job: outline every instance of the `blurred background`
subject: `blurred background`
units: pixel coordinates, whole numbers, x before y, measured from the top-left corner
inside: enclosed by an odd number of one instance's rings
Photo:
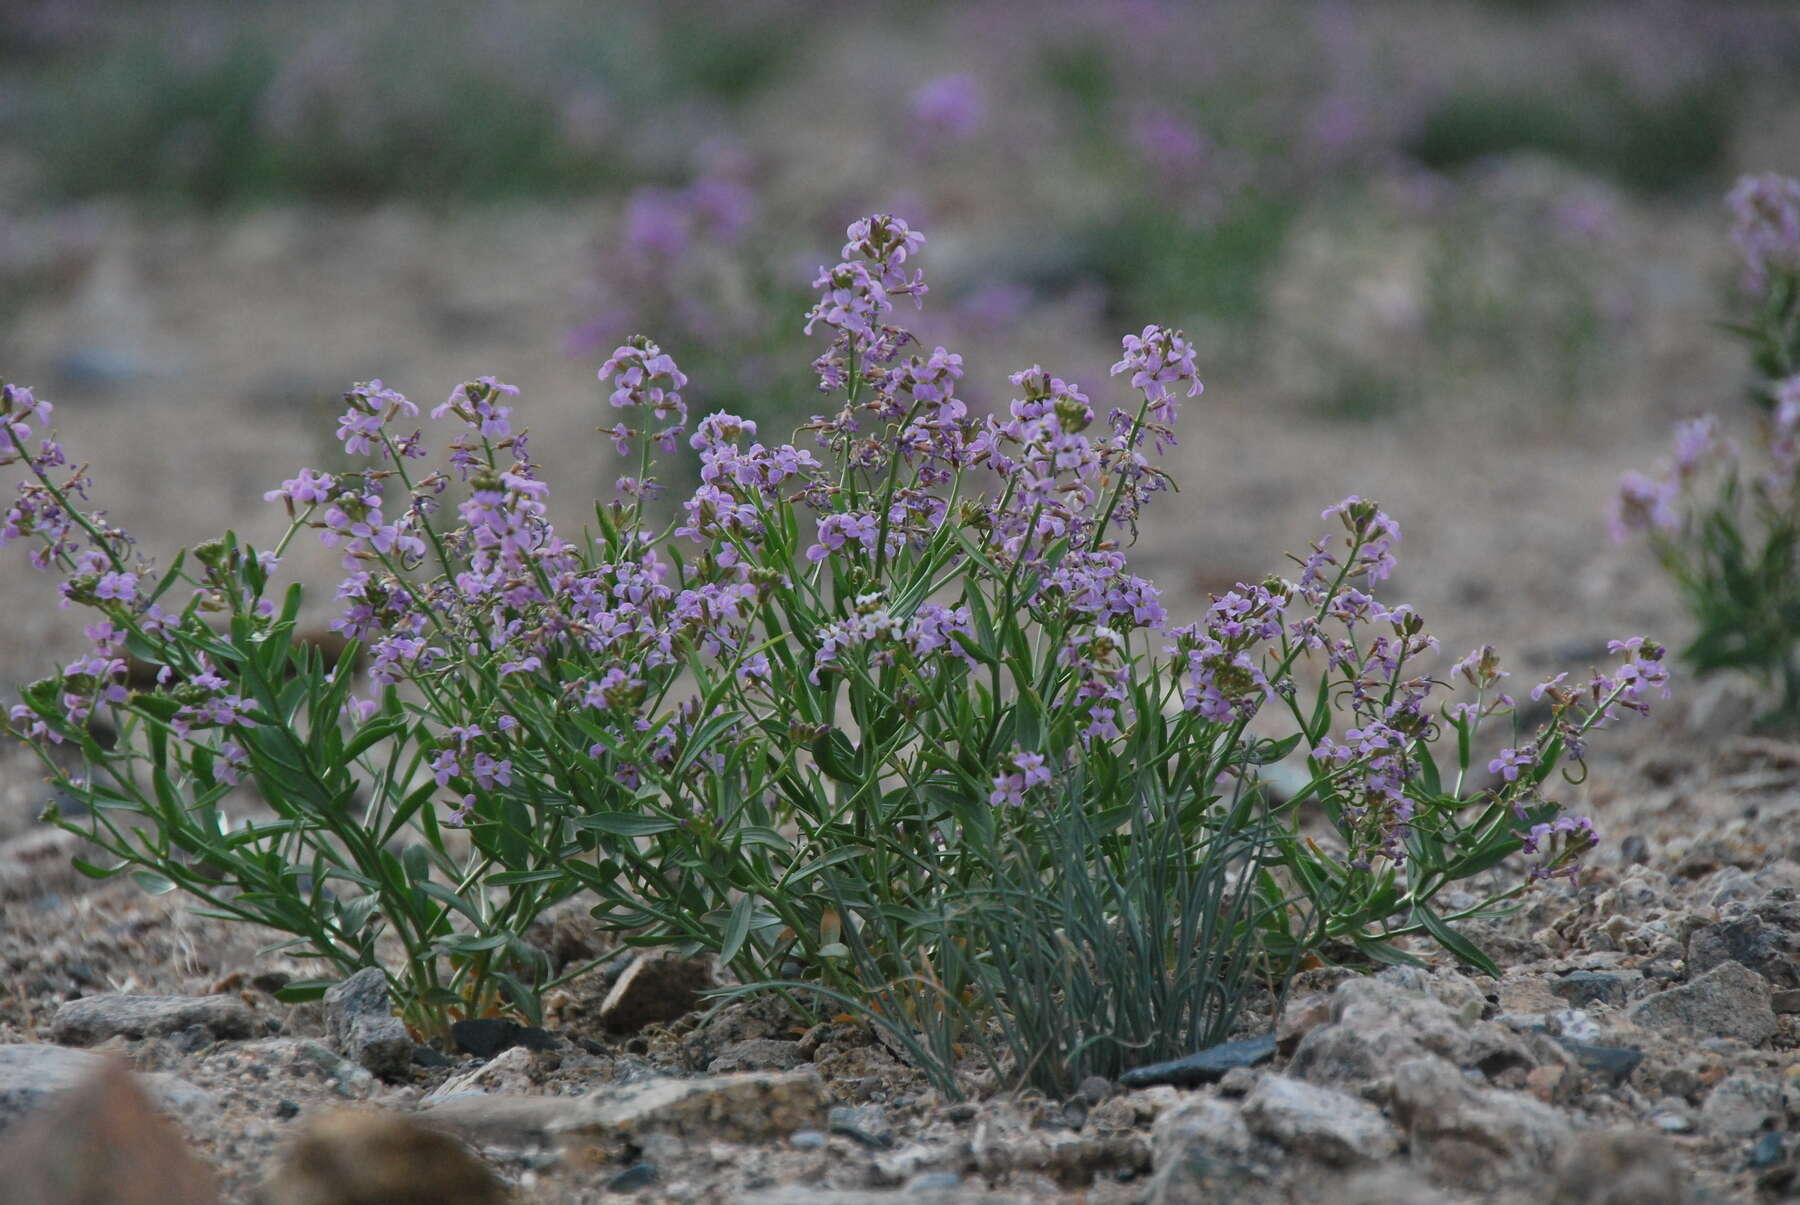
[[[1744,378],[1738,354],[1707,325],[1731,311],[1736,280],[1722,195],[1741,171],[1800,171],[1800,6],[1667,0],[1098,0],[840,5],[807,0],[236,3],[10,0],[0,6],[0,373],[52,400],[71,456],[94,463],[98,502],[160,559],[229,525],[267,544],[283,524],[261,495],[301,466],[345,467],[331,434],[344,388],[377,376],[428,408],[477,373],[514,383],[561,520],[576,525],[618,471],[594,424],[611,421],[593,370],[625,334],[648,332],[688,371],[695,415],[733,408],[779,438],[819,409],[801,322],[818,266],[835,262],[847,221],[882,209],[925,231],[930,298],[912,328],[966,356],[970,401],[1004,407],[1008,373],[1039,361],[1110,406],[1118,335],[1152,320],[1184,327],[1197,346],[1207,395],[1188,403],[1174,468],[1183,491],[1148,516],[1135,568],[1159,580],[1176,617],[1323,533],[1317,512],[1350,491],[1380,498],[1408,533],[1392,598],[1416,602],[1450,649],[1492,639],[1546,666],[1641,626],[1681,640],[1680,615],[1642,550],[1607,546],[1604,506],[1621,469],[1652,464],[1675,417],[1730,405]],[[75,653],[79,623],[19,556],[0,569],[0,682],[35,677]],[[299,544],[291,568],[320,586],[335,582],[335,559]]]

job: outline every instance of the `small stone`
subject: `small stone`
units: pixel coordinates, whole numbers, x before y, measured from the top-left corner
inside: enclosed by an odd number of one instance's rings
[[[1624,980],[1617,976],[1597,972],[1576,971],[1550,982],[1549,990],[1579,1009],[1595,1003],[1620,1004],[1625,1002],[1626,986]]]
[[[1761,1169],[1774,1166],[1783,1160],[1785,1152],[1781,1134],[1773,1130],[1759,1136],[1752,1145],[1748,1158],[1748,1166],[1753,1169]]]
[[[507,1018],[476,1018],[453,1022],[450,1028],[451,1039],[459,1050],[478,1058],[488,1059],[517,1045],[533,1050],[550,1050],[556,1047],[556,1039],[544,1029],[533,1026],[524,1026]]]
[[[1626,865],[1646,865],[1650,859],[1650,851],[1648,841],[1640,834],[1629,834],[1620,843],[1620,856]]]
[[[766,1038],[751,1038],[732,1043],[706,1065],[709,1076],[749,1071],[770,1070],[792,1070],[807,1061],[801,1056],[798,1042]]]
[[[1233,1068],[1254,1066],[1267,1060],[1275,1053],[1276,1035],[1268,1035],[1217,1044],[1183,1058],[1143,1066],[1127,1071],[1118,1078],[1121,1086],[1135,1089],[1164,1083],[1179,1087],[1193,1087],[1215,1082]]]
[[[1786,1015],[1800,1013],[1800,990],[1792,989],[1787,989],[1771,993],[1771,1006],[1773,1011],[1780,1015]]]
[[[615,1033],[634,1033],[652,1023],[673,1021],[692,1011],[698,1005],[700,992],[713,985],[713,965],[706,959],[682,959],[656,954],[640,954],[614,984],[599,1010],[599,1019],[608,1030]]]
[[[959,1124],[973,1120],[979,1114],[979,1107],[971,1102],[964,1101],[945,1106],[939,1113],[946,1121]]]
[[[1558,1035],[1555,1039],[1559,1046],[1575,1058],[1577,1064],[1590,1073],[1604,1077],[1613,1087],[1625,1082],[1644,1058],[1643,1051],[1637,1048],[1594,1045]]]
[[[1729,1037],[1755,1047],[1776,1034],[1778,1026],[1769,1002],[1770,989],[1766,980],[1736,961],[1725,962],[1683,985],[1651,995],[1632,1005],[1627,1015],[1638,1025],[1693,1039]]]
[[[838,1106],[830,1109],[828,1115],[828,1129],[830,1133],[848,1137],[864,1145],[878,1149],[891,1148],[894,1142],[894,1131],[883,1109],[874,1105]]]
[[[1652,1107],[1648,1116],[1649,1123],[1659,1130],[1669,1133],[1689,1133],[1698,1127],[1693,1112],[1685,1100],[1677,1097],[1665,1097]]]
[[[1247,1095],[1255,1086],[1259,1078],[1259,1073],[1254,1069],[1246,1067],[1238,1067],[1226,1072],[1219,1080],[1218,1089],[1221,1095],[1232,1097],[1241,1097]]]
[[[1105,1076],[1091,1075],[1082,1080],[1077,1092],[1089,1106],[1098,1105],[1113,1094],[1113,1085]]]
[[[218,1199],[211,1171],[187,1147],[179,1130],[158,1112],[150,1098],[118,1060],[96,1058],[91,1072],[83,1081],[9,1131],[0,1145],[0,1180],[6,1201],[77,1205],[83,1202],[105,1202],[109,1205],[213,1205]]]
[[[362,1109],[338,1109],[309,1121],[263,1187],[265,1205],[316,1205],[321,1202],[455,1202],[459,1205],[507,1205],[507,1191],[487,1166],[452,1137],[405,1117]]]
[[[1568,1144],[1559,1163],[1545,1199],[1561,1205],[1686,1205],[1689,1199],[1688,1178],[1669,1142],[1659,1136],[1645,1131],[1620,1130],[1583,1133],[1579,1140]]]
[[[417,1065],[433,1069],[440,1069],[452,1067],[456,1065],[455,1061],[431,1047],[421,1044],[414,1047],[411,1060]]]
[[[198,1028],[202,1046],[216,1040],[244,1039],[259,1035],[264,1028],[258,1015],[239,999],[223,996],[167,997],[163,996],[103,995],[72,1000],[60,1006],[51,1021],[49,1035],[56,1043],[72,1046],[90,1046],[114,1037],[134,1039],[173,1035]]]
[[[299,1115],[300,1107],[297,1103],[289,1099],[282,1099],[275,1105],[274,1116],[279,1120],[290,1120]]]
[[[921,1173],[910,1178],[904,1186],[904,1191],[915,1195],[931,1193],[952,1192],[962,1185],[962,1178],[957,1172],[939,1171]]]
[[[402,1077],[411,1065],[415,1046],[402,1021],[393,1013],[386,975],[378,966],[361,969],[327,991],[323,997],[329,1039],[340,1051],[375,1075],[391,1080]]]
[[[658,1173],[655,1165],[647,1162],[638,1162],[615,1175],[607,1183],[608,1191],[622,1193],[634,1192],[652,1185],[658,1180]]]
[[[1347,1166],[1378,1161],[1395,1153],[1399,1147],[1398,1134],[1375,1106],[1344,1092],[1280,1075],[1265,1076],[1244,1103],[1242,1116],[1250,1129],[1292,1151],[1335,1166]]]
[[[1745,1138],[1767,1128],[1779,1128],[1784,1122],[1781,1088],[1774,1079],[1753,1073],[1740,1071],[1727,1077],[1711,1090],[1701,1108],[1701,1119],[1709,1133]]]
[[[797,1150],[815,1150],[824,1148],[827,1144],[827,1137],[823,1132],[813,1129],[804,1129],[796,1131],[789,1136],[789,1143]]]

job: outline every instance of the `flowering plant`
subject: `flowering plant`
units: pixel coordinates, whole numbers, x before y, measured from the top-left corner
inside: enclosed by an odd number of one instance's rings
[[[1699,630],[1682,655],[1702,673],[1730,669],[1749,671],[1782,686],[1782,702],[1769,721],[1800,718],[1800,572],[1800,182],[1771,174],[1741,179],[1729,197],[1750,311],[1744,320],[1726,327],[1749,345],[1754,376],[1748,396],[1754,412],[1746,446],[1728,438],[1719,417],[1709,414],[1677,424],[1669,464],[1658,477],[1630,471],[1622,478],[1611,515],[1615,541],[1642,532],[1681,590]]]
[[[1017,373],[1007,413],[976,419],[958,396],[963,360],[942,348],[911,353],[895,307],[928,291],[914,260],[925,239],[896,217],[853,223],[839,263],[820,271],[806,329],[829,340],[813,369],[838,408],[805,424],[818,449],[760,443],[755,423],[720,411],[690,425],[685,376],[669,354],[642,336],[620,345],[601,368],[614,421],[601,428],[634,465],[578,543],[555,528],[508,387],[488,377],[462,385],[430,417],[454,429],[443,468],[426,472],[416,405],[377,381],[350,390],[337,435],[367,467],[331,474],[304,469],[269,494],[292,518],[277,548],[261,553],[227,534],[154,574],[119,531],[78,507],[89,486],[45,432],[50,407],[19,386],[0,394],[9,461],[27,470],[0,542],[31,541],[38,566],[61,571],[65,601],[95,610],[91,652],[25,691],[9,722],[86,814],[52,814],[110,855],[82,869],[190,891],[218,914],[276,927],[339,974],[375,960],[377,937],[393,934],[406,957],[395,977],[420,1028],[503,1007],[533,1015],[552,970],[523,933],[543,907],[585,891],[601,924],[633,943],[712,952],[744,981],[797,978],[858,999],[915,974],[948,977],[944,918],[979,895],[1104,874],[1181,902],[1212,881],[1131,864],[1245,866],[1227,928],[1272,959],[1343,950],[1359,957],[1405,957],[1395,939],[1424,933],[1475,965],[1492,965],[1434,909],[1438,891],[1526,851],[1529,874],[1497,885],[1479,912],[1547,874],[1573,874],[1595,833],[1543,794],[1560,764],[1580,765],[1588,732],[1664,688],[1661,648],[1638,639],[1615,645],[1624,665],[1581,686],[1545,683],[1553,720],[1475,772],[1483,724],[1512,710],[1491,648],[1471,655],[1440,680],[1420,668],[1436,646],[1410,608],[1382,605],[1367,590],[1392,571],[1400,529],[1375,503],[1352,497],[1326,511],[1343,538],[1314,544],[1292,580],[1275,577],[1215,597],[1197,622],[1171,627],[1156,586],[1129,572],[1123,546],[1169,478],[1152,458],[1174,443],[1178,404],[1201,393],[1193,350],[1180,332],[1152,325],[1126,338],[1114,368],[1136,400],[1101,417],[1081,387],[1035,366]],[[304,528],[344,555],[335,629],[351,642],[335,661],[293,638],[302,593],[268,597],[279,556]],[[699,454],[698,488],[664,512],[655,460],[685,442]],[[1006,976],[1007,949],[958,950],[961,977]],[[1088,864],[1052,839],[1068,806],[1079,808]],[[1304,763],[1300,788],[1276,792],[1266,768]],[[78,750],[82,768],[65,769],[57,745]],[[1438,701],[1461,682],[1473,699]]]

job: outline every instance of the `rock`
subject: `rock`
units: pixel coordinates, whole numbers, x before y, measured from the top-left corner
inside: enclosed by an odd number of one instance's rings
[[[1729,961],[1737,962],[1761,975],[1772,983],[1791,988],[1800,985],[1793,961],[1788,957],[1784,933],[1765,924],[1759,916],[1751,914],[1709,925],[1695,931],[1689,940],[1688,957],[1690,976],[1699,975]]]
[[[1782,1137],[1779,1133],[1771,1131],[1763,1134],[1753,1143],[1747,1159],[1748,1166],[1753,1169],[1761,1169],[1775,1166],[1783,1160],[1785,1153]]]
[[[542,1082],[547,1072],[555,1070],[561,1061],[556,1052],[538,1052],[516,1045],[485,1063],[450,1077],[431,1092],[430,1097],[446,1097],[468,1092],[479,1092],[501,1095],[526,1093]]]
[[[1770,992],[1768,982],[1736,961],[1728,961],[1683,985],[1651,995],[1633,1004],[1627,1014],[1637,1025],[1692,1039],[1727,1037],[1757,1046],[1777,1033],[1777,1023],[1769,1001]]]
[[[1686,1174],[1673,1148],[1665,1139],[1645,1131],[1621,1130],[1583,1133],[1579,1141],[1569,1143],[1560,1160],[1545,1199],[1551,1205],[1685,1205],[1689,1198]]]
[[[360,970],[327,991],[324,996],[327,1028],[331,1042],[351,1059],[382,1079],[397,1079],[405,1074],[411,1063],[414,1044],[403,1022],[393,1014],[386,974],[379,968],[372,967]]]
[[[1625,1003],[1626,981],[1619,976],[1595,972],[1575,971],[1550,982],[1549,990],[1578,1009],[1597,1003],[1617,1005]]]
[[[656,1165],[646,1162],[638,1162],[615,1175],[607,1182],[607,1191],[617,1193],[631,1193],[650,1186],[658,1180]]]
[[[506,1018],[476,1018],[453,1022],[450,1028],[450,1036],[458,1050],[479,1058],[490,1058],[519,1045],[531,1050],[553,1050],[558,1042],[548,1031],[536,1026],[524,1026]]]
[[[1638,1048],[1594,1045],[1556,1034],[1555,1040],[1560,1047],[1574,1057],[1577,1064],[1590,1073],[1604,1077],[1613,1087],[1623,1083],[1643,1060],[1645,1054]]]
[[[808,1071],[757,1073],[688,1079],[655,1078],[569,1101],[572,1110],[549,1126],[567,1148],[580,1149],[613,1139],[627,1139],[643,1133],[670,1134],[685,1140],[745,1142],[786,1137],[798,1129],[824,1129],[826,1122],[827,1092],[818,1074]]]
[[[1370,1163],[1394,1154],[1400,1145],[1397,1133],[1376,1107],[1344,1092],[1282,1075],[1266,1076],[1245,1100],[1242,1117],[1252,1131],[1290,1150],[1338,1167]]]
[[[799,1150],[814,1150],[823,1149],[828,1143],[827,1135],[817,1130],[803,1129],[794,1132],[789,1139],[790,1145]]]
[[[1237,1107],[1216,1097],[1199,1096],[1157,1118],[1152,1131],[1153,1162],[1159,1174],[1177,1164],[1201,1165],[1238,1164],[1248,1160],[1251,1148],[1251,1134]]]
[[[209,1053],[205,1062],[209,1068],[236,1075],[268,1080],[276,1072],[304,1080],[321,1080],[329,1083],[338,1096],[354,1100],[367,1098],[376,1089],[378,1081],[363,1067],[345,1058],[318,1041],[301,1038],[272,1038],[224,1046]]]
[[[466,1093],[426,1098],[415,1117],[419,1122],[454,1135],[476,1146],[547,1147],[554,1144],[557,1125],[583,1117],[587,1111],[582,1097],[497,1095],[475,1092]]]
[[[1771,1006],[1773,1011],[1779,1015],[1786,1015],[1800,1013],[1800,990],[1788,989],[1771,993]]]
[[[1276,1040],[1274,1033],[1252,1038],[1220,1043],[1179,1059],[1150,1064],[1127,1071],[1119,1077],[1120,1085],[1127,1088],[1139,1088],[1166,1083],[1178,1087],[1194,1087],[1215,1082],[1233,1068],[1248,1067],[1267,1061],[1275,1052]]]
[[[614,984],[600,1008],[599,1019],[608,1030],[617,1033],[633,1033],[652,1023],[673,1021],[693,1010],[699,1002],[699,993],[713,984],[713,965],[706,959],[681,959],[655,954],[642,954],[635,959]]]
[[[1476,1086],[1456,1067],[1442,1059],[1427,1057],[1406,1061],[1395,1068],[1392,1100],[1395,1119],[1406,1128],[1414,1157],[1426,1160],[1441,1179],[1471,1189],[1491,1188],[1497,1181],[1541,1173],[1549,1169],[1559,1155],[1570,1124],[1562,1113],[1526,1094]]]
[[[1430,1055],[1446,1059],[1460,1068],[1478,1070],[1491,1078],[1514,1066],[1528,1071],[1537,1061],[1521,1038],[1502,1025],[1479,1020],[1481,1000],[1465,999],[1454,1010],[1435,995],[1403,986],[1387,978],[1357,978],[1341,984],[1333,995],[1332,1022],[1314,1029],[1302,1038],[1286,1071],[1313,1083],[1357,1088],[1373,1083],[1379,1087],[1402,1060]]]
[[[1734,1137],[1747,1137],[1767,1128],[1780,1128],[1785,1120],[1780,1086],[1774,1079],[1750,1072],[1741,1071],[1729,1076],[1714,1087],[1705,1099],[1700,1111],[1701,1122],[1710,1133]]]
[[[893,1128],[882,1108],[875,1105],[835,1106],[828,1111],[828,1129],[830,1133],[848,1137],[867,1146],[879,1149],[892,1148],[895,1140]]]
[[[245,1039],[265,1032],[264,1020],[238,998],[229,996],[145,996],[108,994],[72,1000],[60,1006],[50,1022],[49,1035],[56,1043],[72,1046],[90,1046],[116,1036],[131,1039],[172,1035],[197,1027],[213,1040]]]
[[[45,1044],[0,1045],[0,1131],[46,1104],[57,1094],[74,1089],[99,1073],[106,1056]],[[217,1107],[217,1097],[184,1080],[165,1073],[139,1076],[138,1085],[149,1090],[161,1106],[179,1115],[206,1113]]]
[[[734,1042],[708,1063],[706,1069],[709,1076],[759,1070],[792,1070],[806,1061],[800,1055],[798,1042],[763,1038],[755,1038]]]
[[[510,1197],[488,1166],[447,1134],[392,1113],[340,1108],[311,1120],[261,1189],[265,1205],[447,1205],[506,1205]]]
[[[34,1205],[213,1205],[219,1200],[211,1170],[188,1149],[179,1130],[158,1113],[150,1097],[119,1060],[95,1057],[92,1069],[78,1085],[9,1130],[0,1144],[0,1180],[6,1200]]]
[[[1111,1081],[1100,1075],[1089,1075],[1083,1079],[1077,1090],[1079,1095],[1089,1106],[1098,1105],[1113,1095],[1114,1087]]]

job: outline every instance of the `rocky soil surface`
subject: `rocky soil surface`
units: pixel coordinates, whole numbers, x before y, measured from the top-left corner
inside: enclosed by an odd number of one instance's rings
[[[1540,885],[1517,913],[1474,930],[1507,971],[1491,981],[1427,952],[1429,969],[1306,972],[1281,1018],[1249,1016],[1240,1037],[1274,1036],[1178,1086],[1088,1083],[1076,1100],[1038,1100],[984,1089],[948,1102],[866,1031],[835,1021],[813,1026],[765,1005],[696,1010],[691,977],[613,959],[568,985],[538,1031],[467,1030],[459,1046],[420,1048],[366,983],[322,1005],[282,1006],[271,993],[311,968],[258,950],[274,937],[224,925],[124,880],[92,882],[69,868],[74,839],[32,822],[47,799],[36,768],[13,750],[0,754],[0,1185],[28,1185],[49,1166],[125,1167],[126,1184],[175,1186],[145,1201],[485,1201],[511,1185],[520,1201],[860,1202],[865,1201],[1731,1201],[1800,1192],[1800,743],[1749,733],[1759,701],[1739,689],[1677,680],[1678,700],[1654,720],[1600,735],[1591,778],[1564,801],[1595,819],[1607,842],[1580,886]],[[428,405],[478,372],[518,383],[557,497],[573,520],[610,475],[589,434],[601,405],[591,370],[560,347],[597,218],[568,212],[446,222],[399,210],[357,216],[283,211],[209,223],[140,221],[101,213],[26,241],[48,250],[1,340],[10,374],[54,401],[72,454],[95,461],[99,501],[161,557],[232,522],[264,541],[278,525],[260,492],[328,454],[332,400],[350,381],[378,375]],[[1609,388],[1587,400],[1445,395],[1372,422],[1328,421],[1278,393],[1250,354],[1224,377],[1207,372],[1208,394],[1189,406],[1176,473],[1185,491],[1148,519],[1134,567],[1161,582],[1178,621],[1239,577],[1258,578],[1317,534],[1319,509],[1354,491],[1380,498],[1408,532],[1388,601],[1416,602],[1451,657],[1486,640],[1499,644],[1524,684],[1598,660],[1606,638],[1644,630],[1678,643],[1684,621],[1643,550],[1605,544],[1603,506],[1620,470],[1654,463],[1674,416],[1732,404],[1738,360],[1707,328],[1729,260],[1718,215],[1642,214],[1625,223],[1624,262],[1657,253]],[[0,681],[24,681],[75,652],[81,617],[50,606],[51,586],[15,562],[0,572]],[[1036,358],[1100,391],[1110,348],[1038,326],[989,359],[962,345],[990,388]],[[576,914],[539,936],[563,958],[604,955]],[[1351,293],[1288,265],[1278,292],[1328,307]],[[332,557],[297,550],[289,569],[330,595]],[[1271,348],[1308,323],[1277,310]],[[175,1121],[181,1139],[156,1125],[144,1093]],[[131,1067],[136,1081],[103,1075],[107,1055]]]
[[[440,1050],[415,1044],[390,1009],[377,972],[364,973],[319,1005],[282,1006],[269,994],[303,966],[256,952],[262,935],[193,915],[177,896],[149,897],[128,881],[91,882],[67,869],[72,838],[35,829],[0,843],[0,1168],[10,1177],[65,1148],[20,1140],[63,1091],[92,1079],[113,1055],[176,1122],[226,1201],[412,1200],[394,1186],[429,1184],[434,1200],[485,1200],[494,1179],[527,1201],[874,1202],[881,1200],[1159,1202],[1203,1200],[1684,1202],[1783,1199],[1800,1184],[1800,862],[1800,742],[1738,735],[1693,758],[1646,747],[1614,774],[1609,849],[1580,886],[1539,887],[1515,915],[1481,924],[1476,934],[1507,966],[1498,981],[1446,963],[1367,974],[1325,967],[1303,973],[1281,1018],[1247,1017],[1243,1042],[1196,1068],[1132,1076],[1133,1087],[1092,1081],[1069,1101],[1003,1094],[975,1079],[969,1100],[947,1101],[866,1030],[839,1020],[807,1025],[772,1001],[697,1008],[693,978],[622,952],[554,994],[543,1031],[496,1022],[462,1027]],[[570,960],[606,954],[575,913],[537,935]],[[104,1113],[90,1108],[54,1130],[67,1145]],[[1664,722],[1664,741],[1689,720]]]

